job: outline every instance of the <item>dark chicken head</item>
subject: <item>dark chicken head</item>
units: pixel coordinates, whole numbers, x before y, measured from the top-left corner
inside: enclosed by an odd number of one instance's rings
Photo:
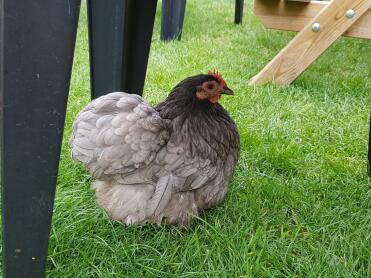
[[[202,74],[190,77],[189,77],[178,84],[173,90],[173,92],[181,92],[188,95],[188,97],[194,98],[199,101],[204,102],[208,101],[213,104],[218,103],[219,99],[220,99],[222,94],[233,95],[233,91],[229,88],[224,80],[219,73],[210,71],[209,70],[208,74]]]

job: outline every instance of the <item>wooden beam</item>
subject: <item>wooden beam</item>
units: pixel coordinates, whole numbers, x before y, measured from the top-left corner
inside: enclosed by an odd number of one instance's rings
[[[280,84],[285,85],[289,84],[294,80],[333,43],[340,36],[366,12],[371,6],[371,0],[333,0],[308,24],[304,27],[294,39],[268,64],[265,67],[262,71],[251,79],[249,83],[252,85],[259,85],[270,81],[276,84]],[[346,11],[352,8],[355,12],[354,18],[348,19],[345,15]],[[320,24],[320,31],[316,32],[312,31],[312,24],[316,22]]]
[[[292,1],[263,0],[255,1],[254,10],[256,15],[266,28],[293,31],[299,31],[312,21],[321,11],[325,7],[331,2],[317,1],[304,2],[296,0]],[[371,39],[371,9],[370,9],[343,34],[345,36],[363,38]]]

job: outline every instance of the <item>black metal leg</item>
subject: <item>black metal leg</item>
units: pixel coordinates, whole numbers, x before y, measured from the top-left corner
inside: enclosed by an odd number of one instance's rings
[[[161,34],[160,36],[161,40],[165,41],[178,39],[179,41],[181,38],[182,30],[183,26],[185,11],[186,4],[186,0],[162,0],[162,9],[161,30]]]
[[[1,156],[3,256],[4,277],[43,277],[45,271],[47,252],[59,159],[73,56],[74,45],[80,5],[80,0],[34,0],[30,1],[14,0],[0,0],[0,7],[1,53],[0,68]]]
[[[244,0],[236,0],[235,3],[235,18],[234,23],[237,24],[242,24],[243,12]]]
[[[124,91],[129,93],[142,94],[145,78],[156,10],[157,0],[88,0],[89,33],[90,53],[91,83],[92,99],[113,91]]]

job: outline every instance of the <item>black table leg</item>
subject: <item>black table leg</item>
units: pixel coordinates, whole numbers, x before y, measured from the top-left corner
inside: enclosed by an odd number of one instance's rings
[[[145,78],[154,22],[157,0],[88,0],[89,34],[90,53],[91,83],[92,99],[113,91],[124,91],[129,93],[142,94]]]
[[[235,18],[234,23],[237,24],[242,24],[243,12],[244,0],[236,0],[235,3]]]
[[[80,0],[34,0],[30,1],[14,0],[0,0],[0,46],[0,69],[1,157],[3,256],[3,271],[5,277],[44,277],[48,244],[61,145],[75,40],[80,4]]]
[[[161,34],[160,36],[161,40],[165,41],[178,39],[180,41],[182,32],[183,25],[186,5],[186,0],[162,0],[162,9],[161,30]]]

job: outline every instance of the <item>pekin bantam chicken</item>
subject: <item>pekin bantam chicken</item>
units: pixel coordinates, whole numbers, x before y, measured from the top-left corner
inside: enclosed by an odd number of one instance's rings
[[[226,83],[218,73],[210,72],[187,78],[178,84],[164,101],[155,107],[150,106],[141,96],[119,92],[115,92],[95,99],[79,113],[73,125],[73,131],[70,143],[73,158],[83,163],[87,168],[95,180],[93,186],[96,190],[97,201],[108,213],[112,218],[127,224],[150,222],[175,224],[181,227],[189,227],[192,216],[207,208],[214,206],[222,201],[228,189],[228,185],[239,157],[240,147],[239,135],[235,124],[226,111],[218,102],[222,94],[232,95],[233,91],[228,88]]]

